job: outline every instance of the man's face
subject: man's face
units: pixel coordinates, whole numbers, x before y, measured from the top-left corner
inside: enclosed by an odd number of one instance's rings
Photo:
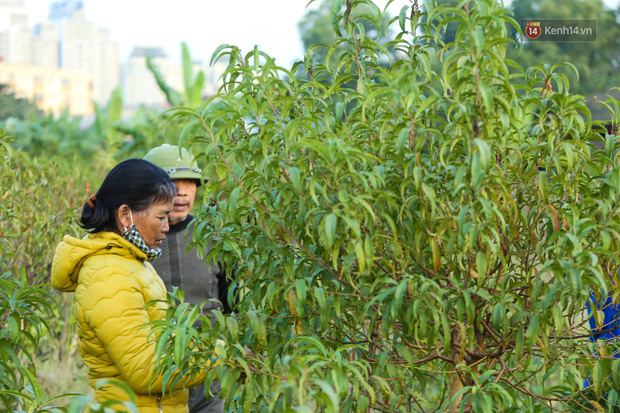
[[[173,201],[173,208],[169,216],[170,225],[173,225],[185,219],[191,211],[195,198],[197,187],[196,181],[189,179],[173,179],[178,189],[178,192]]]

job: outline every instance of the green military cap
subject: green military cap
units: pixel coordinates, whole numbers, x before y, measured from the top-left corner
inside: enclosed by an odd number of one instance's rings
[[[197,187],[202,184],[202,170],[196,166],[194,159],[190,152],[186,149],[175,145],[164,144],[151,150],[142,158],[164,169],[172,179],[191,179],[196,181]]]

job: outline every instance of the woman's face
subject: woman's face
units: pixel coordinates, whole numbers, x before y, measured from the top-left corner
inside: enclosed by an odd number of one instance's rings
[[[163,201],[152,204],[151,207],[144,211],[133,214],[133,221],[144,241],[149,248],[154,249],[160,247],[165,237],[165,235],[169,230],[168,216],[173,208],[173,200]]]

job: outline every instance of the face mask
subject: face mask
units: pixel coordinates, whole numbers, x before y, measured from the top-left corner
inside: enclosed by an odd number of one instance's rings
[[[161,255],[162,251],[160,248],[154,249],[149,248],[144,241],[142,237],[133,222],[132,214],[130,209],[130,214],[131,224],[129,228],[123,227],[124,229],[123,238],[125,239],[137,247],[147,255],[147,261],[151,262],[157,259]]]

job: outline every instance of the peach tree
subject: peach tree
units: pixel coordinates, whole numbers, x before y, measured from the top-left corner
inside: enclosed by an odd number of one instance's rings
[[[609,297],[618,302],[617,268],[620,233],[618,139],[615,134],[620,106],[612,99],[602,102],[611,115],[611,134],[601,133],[601,125],[591,120],[582,96],[571,94],[565,72],[573,70],[570,63],[524,69],[506,58],[507,47],[515,47],[508,34],[519,25],[493,0],[461,1],[452,5],[408,4],[390,21],[386,46],[375,41],[382,33],[367,30],[369,22],[379,28],[383,12],[368,0],[336,0],[331,12],[336,39],[323,64],[315,64],[311,55],[288,70],[257,49],[244,55],[234,46],[220,46],[213,58],[229,60],[222,90],[199,110],[176,107],[172,118],[186,125],[180,141],[194,150],[202,164],[215,167],[221,180],[211,182],[192,237],[208,261],[221,260],[233,268],[240,302],[234,314],[194,328],[198,313],[183,306],[169,311],[169,323],[160,326],[164,368],[190,371],[211,355],[214,339],[223,338],[228,344],[208,382],[219,376],[228,406],[235,411],[421,411],[532,412],[553,409],[599,410],[617,403],[620,363],[613,355],[616,343],[589,340],[588,317],[601,321],[601,311],[585,312],[586,302]],[[454,42],[443,45],[440,35],[449,23],[457,26]],[[173,351],[192,341],[197,345],[195,352]],[[353,12],[363,4],[365,13]]]

